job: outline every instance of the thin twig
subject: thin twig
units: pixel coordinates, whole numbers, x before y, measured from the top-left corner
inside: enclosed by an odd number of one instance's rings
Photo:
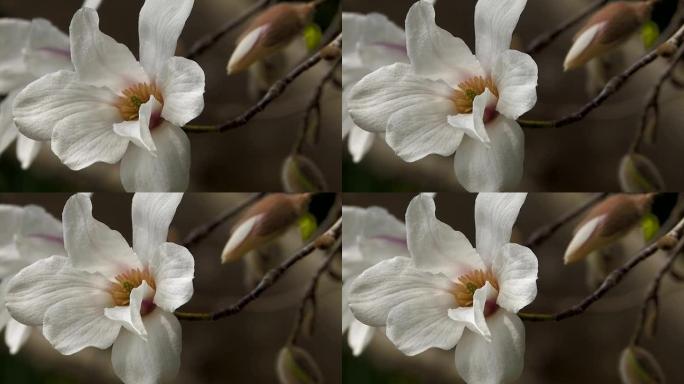
[[[559,37],[563,33],[567,30],[573,27],[588,16],[596,11],[603,6],[608,3],[608,0],[598,0],[585,8],[581,12],[562,23],[556,28],[541,35],[533,40],[527,47],[526,52],[531,55],[538,53],[549,45]]]
[[[194,133],[223,132],[246,125],[257,115],[263,111],[275,100],[284,93],[291,83],[293,83],[297,78],[323,60],[324,52],[329,49],[327,45],[313,55],[295,68],[287,75],[273,84],[263,98],[254,105],[237,117],[221,124],[215,125],[187,125],[182,128],[187,132]],[[342,45],[342,36],[340,32],[330,45],[339,49]]]
[[[179,319],[191,321],[212,321],[240,313],[246,307],[252,302],[259,298],[262,294],[275,284],[292,266],[312,253],[319,248],[319,239],[325,236],[337,239],[341,236],[342,222],[340,217],[326,232],[313,241],[304,246],[292,256],[286,260],[277,267],[269,271],[255,288],[232,305],[224,309],[215,312],[199,313],[182,312],[178,311],[174,313]]]
[[[662,281],[667,274],[671,271],[676,260],[679,254],[684,248],[684,239],[680,239],[680,240],[676,247],[670,253],[667,263],[661,267],[650,285],[642,307],[636,327],[632,337],[631,343],[635,345],[639,344],[640,340],[643,335],[648,317],[648,310],[651,303],[653,303],[656,313],[659,309],[659,292]]]
[[[564,214],[554,222],[538,229],[531,234],[524,245],[529,248],[538,246],[549,238],[565,224],[573,220],[602,200],[609,194],[607,193],[602,193],[596,195],[589,200],[568,212]]]
[[[195,229],[183,240],[182,245],[187,248],[191,247],[203,240],[213,232],[217,228],[224,223],[236,216],[245,209],[264,196],[266,193],[256,193],[236,207],[232,207],[221,214],[210,222]]]
[[[642,262],[657,252],[660,248],[660,243],[659,239],[641,250],[638,254],[633,257],[624,265],[610,273],[599,287],[593,292],[579,303],[565,310],[551,314],[529,313],[519,313],[520,318],[527,321],[558,321],[584,313],[591,305],[600,299],[613,288],[619,284],[629,272]],[[682,232],[684,232],[684,219],[681,219],[674,228],[661,238],[670,236],[678,241],[682,238]]]
[[[204,36],[194,43],[192,47],[186,56],[189,59],[193,60],[197,57],[202,54],[214,45],[220,41],[220,39],[237,28],[261,10],[270,4],[272,0],[261,0],[246,11],[237,17],[226,22],[216,31]]]
[[[621,89],[628,81],[632,76],[661,56],[670,53],[680,47],[684,38],[684,25],[682,25],[673,36],[664,43],[650,52],[634,63],[622,73],[612,78],[598,95],[577,111],[569,115],[556,120],[543,121],[535,120],[517,120],[522,127],[529,128],[557,128],[572,124],[583,119]]]

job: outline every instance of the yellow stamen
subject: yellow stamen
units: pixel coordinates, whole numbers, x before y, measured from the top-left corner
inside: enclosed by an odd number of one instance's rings
[[[142,105],[149,101],[151,96],[154,96],[156,100],[163,104],[163,97],[161,92],[155,84],[140,83],[130,87],[123,91],[116,105],[120,112],[123,119],[129,121],[137,120],[139,117],[139,110]]]
[[[125,306],[130,304],[130,294],[133,289],[141,285],[144,280],[152,289],[156,289],[156,284],[153,276],[152,276],[147,268],[142,270],[136,268],[120,274],[115,277],[116,282],[111,282],[110,293],[115,302],[116,306]]]
[[[493,81],[490,77],[485,78],[478,76],[464,81],[459,84],[457,89],[454,93],[452,97],[457,113],[462,114],[472,113],[473,107],[473,102],[476,97],[483,93],[488,89],[498,98],[499,94],[498,89]]]
[[[458,278],[459,282],[454,289],[453,294],[457,302],[460,307],[469,307],[473,305],[473,296],[476,290],[484,286],[488,281],[498,292],[499,288],[498,282],[494,274],[489,270],[486,271],[482,270],[476,270],[463,275]]]

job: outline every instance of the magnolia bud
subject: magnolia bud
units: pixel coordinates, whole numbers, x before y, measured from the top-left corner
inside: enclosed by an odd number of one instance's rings
[[[222,253],[221,259],[223,263],[239,260],[246,253],[266,245],[282,235],[295,223],[300,216],[306,212],[311,198],[311,194],[284,194],[278,193],[268,195],[255,203],[244,212],[238,222],[233,226],[230,237]]]
[[[635,2],[625,1],[616,1],[609,3],[596,12],[585,24],[575,36],[573,40],[573,44],[566,57],[564,67],[566,71],[582,66],[590,60],[611,50],[629,38],[643,23],[649,19],[653,5],[652,1]]]
[[[303,349],[295,346],[290,345],[282,348],[279,352],[276,363],[276,371],[280,384],[314,384],[323,383],[323,379],[320,370],[311,355]]]
[[[630,193],[640,193],[661,191],[665,190],[665,183],[660,173],[654,163],[646,157],[640,154],[633,153],[624,156],[620,163],[619,174],[619,180],[622,191]]]
[[[629,346],[622,351],[619,363],[619,372],[621,380],[623,384],[650,384],[665,383],[665,378],[662,370],[653,355],[644,349],[636,346]]]
[[[654,196],[650,194],[631,195],[623,194],[609,197],[599,203],[586,214],[575,230],[573,238],[568,246],[564,257],[565,265],[584,259],[592,252],[599,250],[623,237],[639,224],[644,215],[648,214]]]
[[[254,18],[245,31],[238,39],[237,45],[228,63],[227,70],[229,75],[242,71],[249,67],[255,62],[267,57],[285,47],[300,34],[308,23],[318,2],[305,3],[301,2],[289,2],[276,4],[268,8]]]
[[[317,192],[325,191],[327,187],[325,179],[322,173],[315,163],[306,157],[301,155],[291,155],[284,161],[281,172],[283,186],[285,191],[290,193]]]

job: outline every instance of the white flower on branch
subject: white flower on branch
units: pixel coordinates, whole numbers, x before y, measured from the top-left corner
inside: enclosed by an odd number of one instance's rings
[[[398,256],[409,257],[406,241],[406,232],[405,225],[384,209],[379,207],[364,208],[348,206],[343,206],[342,217],[343,224],[342,245],[342,277],[343,281],[342,294],[342,333],[348,331],[348,343],[354,355],[359,356],[372,339],[375,328],[356,320],[348,306],[350,289],[356,278],[367,269],[382,261]]]
[[[343,13],[343,51],[342,74],[343,93],[342,122],[342,138],[349,136],[348,143],[348,149],[354,162],[360,162],[372,146],[375,135],[358,127],[350,117],[347,107],[353,86],[365,76],[384,66],[396,63],[408,63],[409,59],[407,55],[405,34],[403,30],[381,14],[373,13],[366,15],[354,13]]]
[[[387,142],[404,161],[413,162],[432,154],[449,156],[455,153],[455,173],[461,184],[469,191],[493,191],[516,187],[522,176],[524,153],[524,135],[516,119],[536,105],[537,65],[529,55],[509,49],[513,31],[526,4],[526,0],[479,0],[475,12],[476,55],[472,54],[464,42],[436,25],[434,8],[430,3],[423,0],[411,6],[406,19],[406,40],[410,64],[399,63],[384,67],[365,77],[352,89],[348,107],[355,124],[369,132],[384,133]]]
[[[28,169],[35,159],[41,148],[40,142],[31,139],[18,132],[17,128],[13,121],[13,113],[12,106],[16,95],[28,84],[44,75],[60,70],[72,70],[68,36],[55,27],[47,20],[38,18],[30,21],[26,20],[9,18],[1,18],[0,23],[0,94],[6,94],[5,100],[0,101],[0,153],[1,155],[16,138],[17,144],[16,153],[23,169]],[[96,9],[99,3],[87,0],[83,6]]]
[[[9,280],[22,269],[36,261],[54,255],[65,255],[62,234],[62,227],[61,222],[48,213],[42,208],[35,206],[22,207],[9,205],[0,205],[0,248],[0,311],[0,330],[5,327],[5,341],[11,354],[16,354],[30,336],[31,327],[22,324],[12,318],[5,306],[5,299]]]
[[[97,162],[114,163],[121,161],[121,181],[126,191],[182,191],[187,188],[190,164],[190,142],[181,127],[199,115],[204,107],[204,72],[194,61],[174,56],[177,41],[193,5],[193,0],[147,0],[141,9],[139,22],[140,62],[136,60],[130,50],[99,30],[99,18],[96,10],[85,8],[79,10],[72,19],[70,30],[71,54],[75,71],[60,71],[43,77],[27,86],[16,98],[14,105],[15,122],[21,132],[34,140],[51,141],[52,150],[65,165],[75,170],[83,169]]]
[[[181,341],[181,326],[173,312],[192,298],[193,293],[194,259],[186,248],[166,241],[170,223],[183,194],[139,194],[134,195],[132,204],[133,244],[132,249],[121,234],[93,218],[90,197],[84,194],[73,195],[66,203],[63,214],[64,240],[67,256],[52,256],[36,262],[20,271],[9,281],[6,298],[6,305],[11,315],[25,325],[42,326],[44,336],[62,354],[71,355],[87,347],[107,348],[113,345],[112,362],[115,373],[126,383],[153,383],[176,376],[180,363]]]
[[[536,298],[537,258],[531,250],[521,245],[509,243],[513,225],[526,196],[525,194],[479,194],[475,202],[476,249],[472,247],[467,238],[436,218],[433,198],[423,194],[413,199],[406,212],[406,223],[409,257],[397,257],[379,263],[362,273],[352,285],[349,301],[351,310],[357,319],[370,326],[379,327],[386,326],[387,337],[406,355],[413,356],[431,348],[450,349],[456,347],[455,354],[456,368],[460,376],[469,383],[497,383],[514,381],[523,370],[525,329],[517,313]]]

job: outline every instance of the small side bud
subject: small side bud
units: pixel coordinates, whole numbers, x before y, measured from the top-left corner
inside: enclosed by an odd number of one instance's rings
[[[327,184],[322,173],[315,163],[306,157],[301,155],[291,155],[284,161],[281,172],[282,183],[285,191],[291,193],[314,192],[319,192],[327,190]]]
[[[284,48],[299,35],[310,21],[317,2],[306,3],[300,2],[289,2],[285,3],[279,3],[269,7],[255,17],[238,39],[237,45],[228,63],[227,71],[229,75],[243,71],[256,62],[263,59]]]
[[[640,347],[634,346],[629,346],[622,351],[619,362],[619,372],[622,384],[646,384],[665,383],[665,376],[659,364],[655,358],[651,353]]]
[[[286,232],[292,225],[296,223],[299,217],[306,212],[311,198],[311,194],[285,194],[277,193],[268,195],[255,203],[245,211],[232,229],[231,234],[222,253],[221,259],[223,263],[239,260],[248,252],[266,246]]]
[[[282,348],[279,353],[276,362],[276,370],[278,378],[280,384],[316,384],[323,383],[323,378],[319,368],[315,361],[310,354],[303,349],[295,346],[290,345]]]
[[[652,161],[646,157],[640,154],[633,153],[624,156],[620,163],[619,172],[619,180],[622,191],[630,193],[643,193],[660,191],[664,191],[666,187],[663,179],[658,169]]]
[[[575,230],[573,238],[567,248],[564,257],[565,265],[585,259],[590,253],[599,250],[623,237],[640,224],[642,218],[650,211],[650,207],[653,200],[653,195],[649,194],[634,195],[622,194],[608,197],[588,212]]]
[[[317,249],[326,250],[333,246],[336,240],[334,236],[331,235],[326,233],[322,235],[315,240],[315,245]]]
[[[638,2],[622,1],[616,1],[609,3],[593,14],[575,36],[573,40],[573,44],[566,57],[563,67],[566,71],[577,68],[585,64],[590,60],[599,56],[611,50],[622,43],[637,31],[641,25],[649,19],[653,5],[651,1]]]

